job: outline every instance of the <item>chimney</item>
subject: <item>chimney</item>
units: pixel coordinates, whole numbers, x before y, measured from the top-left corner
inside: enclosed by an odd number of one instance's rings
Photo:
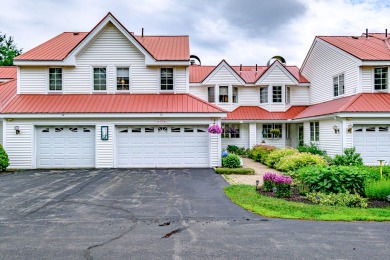
[[[142,37],[144,37],[144,28],[142,28],[141,38]]]

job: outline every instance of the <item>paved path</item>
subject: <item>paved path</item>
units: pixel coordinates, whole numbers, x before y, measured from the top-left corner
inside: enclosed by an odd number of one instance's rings
[[[274,169],[272,169],[267,166],[248,158],[243,158],[243,167],[251,168],[255,170],[255,175],[228,175],[224,176],[227,181],[232,184],[239,184],[256,185],[256,180],[259,180],[259,185],[262,185],[263,182],[262,177],[265,173],[270,172],[281,174],[283,174],[282,173]]]
[[[0,259],[261,259],[371,259],[387,259],[390,254],[390,224],[370,222],[324,222],[271,219],[251,214],[231,202],[223,193],[226,181],[210,169],[100,169],[95,170],[41,171],[29,171],[12,174],[0,174]]]

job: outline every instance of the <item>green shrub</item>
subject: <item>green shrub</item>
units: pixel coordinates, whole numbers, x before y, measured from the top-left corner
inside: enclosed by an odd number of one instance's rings
[[[9,166],[9,160],[8,156],[6,152],[3,148],[1,144],[0,145],[0,170],[3,171]]]
[[[367,172],[369,176],[369,179],[376,180],[380,180],[381,178],[380,171],[380,167],[378,166],[360,166],[360,168]],[[387,179],[390,178],[390,166],[383,166],[382,169],[382,177]]]
[[[328,193],[343,193],[348,192],[353,193],[357,193],[364,196],[364,183],[369,176],[369,174],[359,167],[337,166],[328,166],[326,167],[309,167],[303,168],[297,171],[297,176],[302,182],[310,191]]]
[[[368,204],[367,203],[367,199],[366,199],[362,197],[358,194],[350,194],[349,192],[343,193],[336,193],[338,194],[333,193],[327,194],[319,192],[316,192],[312,193],[308,193],[305,197],[314,203],[322,205],[331,206],[339,206],[350,207],[363,208],[367,208]]]
[[[348,148],[344,149],[344,154],[342,155],[336,155],[333,161],[334,166],[335,165],[352,166],[358,166],[363,165],[363,161],[360,155],[360,153],[356,153],[356,148],[354,147],[352,148]]]
[[[327,164],[326,160],[322,157],[318,155],[315,155],[307,153],[297,153],[288,156],[282,157],[279,162],[275,164],[275,168],[279,170],[287,172],[289,171],[293,171],[304,167],[313,165],[318,166],[326,166]]]
[[[281,158],[286,156],[298,153],[298,151],[292,148],[283,148],[281,149],[276,149],[274,150],[268,155],[266,161],[265,159],[265,164],[270,167],[273,168],[275,167],[275,164],[279,162]]]
[[[229,153],[233,153],[239,155],[247,155],[249,150],[249,149],[244,148],[246,147],[241,147],[241,148],[235,145],[229,145],[227,146],[227,150]]]
[[[323,156],[327,154],[328,153],[324,150],[321,150],[316,144],[310,143],[310,145],[304,144],[300,146],[297,147],[297,150],[300,152],[304,152],[313,154],[317,154]]]
[[[217,174],[231,174],[248,175],[254,175],[255,173],[254,169],[250,168],[216,168],[215,170]]]
[[[250,150],[248,156],[252,159],[259,162],[265,163],[265,161],[270,153],[274,150],[277,149],[276,147],[267,145],[256,145]]]
[[[381,179],[383,180],[371,181],[366,182],[365,187],[365,191],[366,197],[374,199],[383,200],[387,200],[387,196],[389,196],[390,194],[390,179]]]
[[[240,157],[238,155],[232,154],[228,154],[227,156],[222,158],[222,165],[223,167],[232,168],[239,168],[240,166]]]

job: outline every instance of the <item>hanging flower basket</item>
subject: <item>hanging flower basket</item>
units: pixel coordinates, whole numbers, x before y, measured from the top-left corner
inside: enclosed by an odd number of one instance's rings
[[[222,128],[218,125],[211,125],[213,126],[209,126],[208,131],[209,133],[214,134],[221,134],[222,132]]]

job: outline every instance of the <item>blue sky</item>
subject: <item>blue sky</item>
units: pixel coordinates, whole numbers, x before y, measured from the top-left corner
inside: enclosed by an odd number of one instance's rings
[[[203,64],[215,65],[225,58],[230,64],[265,65],[272,56],[281,55],[287,60],[287,64],[300,66],[313,40],[316,35],[360,35],[367,27],[370,32],[383,32],[386,28],[390,29],[390,5],[388,0],[274,0],[265,1],[251,0],[196,0],[128,0],[124,1],[112,0],[33,0],[0,0],[1,11],[0,22],[0,32],[13,36],[19,47],[26,51],[64,31],[90,31],[110,10],[128,29],[139,35],[143,26],[147,35],[190,35],[191,54],[195,54],[201,58]]]

